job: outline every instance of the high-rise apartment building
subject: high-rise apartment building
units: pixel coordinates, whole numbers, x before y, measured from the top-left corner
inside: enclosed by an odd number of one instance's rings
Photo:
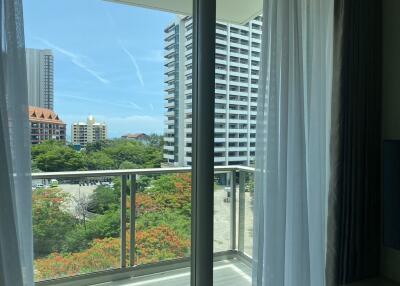
[[[86,122],[78,122],[72,124],[72,142],[74,145],[78,145],[82,148],[86,147],[87,144],[105,140],[107,139],[107,127],[105,123],[100,123],[96,122],[94,116],[89,116]]]
[[[254,163],[255,150],[257,98],[260,66],[261,42],[261,15],[245,25],[226,24],[218,22],[216,26],[215,115],[215,130],[214,157],[215,165],[250,165]],[[165,29],[165,102],[166,113],[164,147],[164,157],[168,163],[182,166],[191,165],[192,127],[192,37],[193,33],[191,17],[179,17]]]
[[[28,81],[28,101],[30,106],[33,106],[45,108],[53,110],[54,106],[54,77],[53,72],[54,68],[52,51],[47,49],[43,50],[37,49],[26,49],[27,83]]]
[[[39,144],[45,141],[51,140],[60,141],[65,143],[66,139],[66,125],[59,117],[54,111],[44,108],[29,106],[29,119],[31,135],[31,144]]]

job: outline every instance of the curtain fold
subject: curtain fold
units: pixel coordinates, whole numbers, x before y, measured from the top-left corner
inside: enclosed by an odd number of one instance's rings
[[[334,39],[335,45],[334,58],[332,115],[331,182],[329,201],[327,272],[330,281],[329,285],[341,285],[374,276],[379,275],[380,247],[380,152],[381,79],[381,1],[371,0],[335,0],[335,16],[334,20],[335,30]]]
[[[333,0],[264,0],[263,20],[262,59],[257,121],[256,164],[254,214],[253,285],[282,286],[325,286],[326,220],[328,183],[330,171],[329,159],[331,86],[332,76]]]
[[[12,286],[33,285],[33,261],[31,187],[30,152],[29,128],[27,112],[28,108],[25,54],[23,27],[22,4],[20,0],[0,0],[0,45],[1,49],[0,60],[0,180],[1,184],[0,191],[0,285]]]

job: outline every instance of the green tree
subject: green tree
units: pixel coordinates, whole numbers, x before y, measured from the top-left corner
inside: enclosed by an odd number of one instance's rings
[[[190,239],[191,220],[189,216],[184,215],[183,216],[179,210],[169,209],[165,209],[157,212],[148,212],[144,213],[136,219],[136,227],[137,231],[144,231],[151,228],[163,225],[169,226],[171,228],[181,237],[186,239]]]
[[[119,203],[119,191],[117,191],[113,188],[108,187],[104,186],[98,186],[93,193],[90,198],[89,206],[88,210],[91,212],[99,214],[104,214],[106,211],[117,208]]]
[[[81,251],[89,247],[90,243],[95,239],[100,239],[108,237],[118,237],[120,233],[120,214],[118,210],[108,210],[102,215],[98,215],[93,218],[86,223],[86,229],[83,225],[79,225],[66,234],[65,238],[63,241],[63,252],[76,252]]]
[[[161,139],[155,136],[152,144],[144,144],[141,142],[122,140],[114,140],[98,142],[89,144],[86,150],[78,151],[74,150],[71,146],[67,146],[55,141],[49,141],[32,146],[32,166],[36,167],[38,171],[66,171],[89,170],[103,170],[119,168],[125,169],[128,168],[146,168],[159,167],[163,161]]]
[[[110,156],[105,153],[101,151],[95,151],[97,152],[88,153],[87,156],[87,168],[90,170],[108,170],[112,169],[116,167],[114,161]]]
[[[48,152],[54,149],[59,148],[65,147],[65,145],[58,141],[52,140],[48,140],[50,141],[44,141],[43,143],[39,144],[32,145],[31,152],[32,158],[33,160],[37,158],[40,155]]]
[[[103,141],[92,142],[94,143],[88,143],[85,148],[86,152],[88,152],[88,153],[101,151],[109,145],[109,142],[105,140],[101,140]]]
[[[164,144],[163,136],[153,133],[154,134],[150,134],[148,139],[150,146],[162,149]]]
[[[191,212],[191,176],[188,174],[178,174],[174,175],[166,175],[160,176],[160,178],[154,181],[149,189],[144,192],[149,195],[150,195],[161,209],[173,209],[178,210],[181,214],[186,216],[190,216]]]
[[[163,161],[162,154],[162,149],[158,148],[135,141],[119,140],[113,140],[110,146],[106,147],[103,151],[116,162],[116,166],[120,166],[125,161],[132,163],[141,168],[160,167],[161,162]]]
[[[55,146],[54,148],[48,151],[37,156],[35,159],[36,166],[41,170],[45,172],[67,171],[86,170],[86,161],[84,156],[82,153],[78,152],[67,146]]]
[[[119,165],[119,169],[132,169],[139,168],[141,167],[136,164],[129,161],[124,161]]]
[[[141,192],[145,190],[145,189],[151,185],[152,181],[156,176],[152,176],[142,175],[137,178],[137,187],[139,192]]]

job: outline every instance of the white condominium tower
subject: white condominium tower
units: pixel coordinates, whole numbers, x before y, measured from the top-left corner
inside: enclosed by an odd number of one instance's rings
[[[86,123],[84,122],[78,122],[72,124],[72,141],[73,145],[78,145],[82,148],[86,147],[87,144],[105,140],[107,139],[107,127],[105,123],[96,123],[94,116],[89,116]]]
[[[54,68],[53,63],[53,56],[52,51],[47,49],[43,50],[37,49],[26,49],[27,83],[28,81],[28,101],[30,106],[40,107],[48,109],[53,110],[54,98],[54,77],[53,72]]]
[[[261,31],[262,18],[259,16],[245,25],[226,24],[218,22],[216,26],[216,42],[215,129],[214,157],[215,165],[250,165],[254,163],[255,149],[257,97],[260,65]],[[165,103],[166,113],[164,145],[164,157],[168,163],[181,166],[191,165],[192,127],[192,21],[191,17],[179,17],[165,29]]]

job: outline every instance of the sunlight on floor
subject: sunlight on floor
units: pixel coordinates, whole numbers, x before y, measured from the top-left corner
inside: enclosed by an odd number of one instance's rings
[[[141,277],[127,279],[100,284],[96,286],[154,286],[158,285],[169,286],[188,286],[190,283],[190,272],[189,268],[180,269]],[[251,285],[251,268],[237,260],[231,260],[229,261],[222,261],[214,264],[214,285],[219,286],[223,286],[227,285],[232,286],[244,286]]]

